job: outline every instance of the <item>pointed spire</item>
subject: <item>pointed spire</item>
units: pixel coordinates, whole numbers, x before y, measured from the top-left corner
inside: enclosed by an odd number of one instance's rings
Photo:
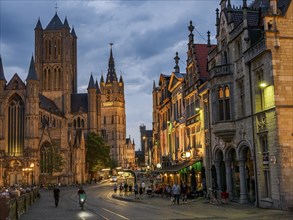
[[[87,90],[88,88],[88,90],[91,89],[96,89],[93,77],[93,75],[91,74],[88,86]]]
[[[190,30],[189,38],[189,42],[192,42],[194,38],[193,32],[194,28],[193,24],[192,26],[192,22],[190,19],[190,24],[188,28],[189,32]]]
[[[38,29],[43,30],[42,25],[40,19],[39,17],[36,25],[35,30]]]
[[[123,83],[123,79],[121,74],[120,77],[119,82],[122,83]]]
[[[100,82],[104,82],[103,72],[100,79]]]
[[[110,82],[117,81],[117,77],[115,69],[115,65],[113,55],[112,49],[113,43],[110,43],[110,55],[108,65],[108,71],[107,75],[106,82]]]
[[[96,78],[95,88],[96,86],[97,94],[98,94],[102,93],[100,91],[99,85],[97,80]]]
[[[70,29],[70,27],[67,20],[67,17],[65,17],[64,23],[63,27],[67,29]]]
[[[211,47],[210,40],[210,31],[208,31],[207,34],[207,39],[208,37],[207,42],[207,46],[210,47]]]
[[[49,23],[46,28],[46,30],[61,30],[63,27],[63,25],[57,13],[57,11],[55,15]]]
[[[154,92],[156,88],[156,84],[154,79],[153,84],[153,90]]]
[[[220,21],[219,14],[219,10],[217,7],[216,12],[216,22],[217,32],[217,36],[219,36]]]
[[[5,78],[3,66],[2,62],[2,58],[0,55],[0,79],[1,81],[5,81],[5,84],[7,82]]]
[[[75,38],[77,38],[77,35],[76,35],[74,27],[73,27],[71,31],[71,35]]]
[[[174,57],[175,63],[174,72],[176,73],[180,73],[180,68],[178,64],[180,59],[178,55],[178,52],[176,52],[176,56]]]
[[[31,60],[31,61],[28,74],[26,80],[26,81],[35,80],[33,81],[38,81],[38,79],[37,74],[35,68],[33,54]]]

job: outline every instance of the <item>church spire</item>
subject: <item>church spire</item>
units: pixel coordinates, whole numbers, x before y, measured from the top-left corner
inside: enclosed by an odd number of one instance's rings
[[[41,22],[39,17],[36,25],[35,30],[38,29],[43,30],[43,28]]]
[[[34,59],[32,55],[30,66],[29,69],[29,70],[26,81],[33,80],[38,81],[38,79],[34,63]]]
[[[91,74],[88,86],[87,90],[88,88],[88,90],[91,89],[96,89],[93,77],[93,75]]]
[[[117,77],[115,69],[115,65],[113,55],[112,49],[113,43],[110,43],[110,55],[108,65],[108,71],[107,75],[106,82],[110,82],[117,81]]]
[[[0,55],[0,80],[3,80],[6,84],[6,80],[4,75],[4,71],[2,63],[2,59]]]
[[[176,56],[174,57],[175,63],[174,72],[176,73],[180,73],[180,68],[178,64],[180,59],[178,55],[178,52],[176,52]]]

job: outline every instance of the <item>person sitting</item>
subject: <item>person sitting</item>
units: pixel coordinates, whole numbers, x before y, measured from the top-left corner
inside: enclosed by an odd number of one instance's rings
[[[79,198],[79,202],[79,203],[81,207],[81,199],[80,198],[83,197],[85,201],[86,197],[86,193],[82,187],[80,187],[77,193]]]

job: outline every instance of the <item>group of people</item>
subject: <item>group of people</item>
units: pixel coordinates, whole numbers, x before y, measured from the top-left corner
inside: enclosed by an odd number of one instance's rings
[[[160,193],[163,199],[164,196],[168,197],[166,198],[171,198],[171,201],[175,204],[179,204],[181,199],[183,203],[187,203],[188,194],[190,190],[188,186],[185,182],[181,182],[181,184],[180,185],[176,183],[171,186],[170,184],[155,185],[151,184],[146,187],[146,185],[144,181],[143,181],[139,183],[135,183],[133,188],[135,199],[137,199],[142,198],[144,194],[146,194],[152,197],[156,194],[154,193]],[[114,186],[114,190],[115,194],[117,192],[117,188],[119,187],[120,191],[120,195],[123,191],[123,184],[124,186],[126,185],[122,183],[118,186],[115,182]]]
[[[180,185],[176,183],[172,186],[171,195],[172,200],[174,204],[178,204],[179,205],[180,198],[181,196],[182,202],[187,203],[187,201],[189,189],[186,183],[182,181]]]
[[[0,188],[0,199],[1,197],[8,198],[13,198],[18,197],[26,193],[31,191],[34,187],[35,186],[23,186],[15,184],[9,187],[4,187]]]

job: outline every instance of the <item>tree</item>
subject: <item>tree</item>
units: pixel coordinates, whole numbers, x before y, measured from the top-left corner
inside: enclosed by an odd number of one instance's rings
[[[107,167],[111,167],[111,165],[113,162],[110,157],[110,150],[109,146],[107,146],[103,138],[95,133],[90,133],[87,138],[86,145],[86,161],[88,166],[88,170],[92,177],[93,173],[97,172],[97,171]]]

